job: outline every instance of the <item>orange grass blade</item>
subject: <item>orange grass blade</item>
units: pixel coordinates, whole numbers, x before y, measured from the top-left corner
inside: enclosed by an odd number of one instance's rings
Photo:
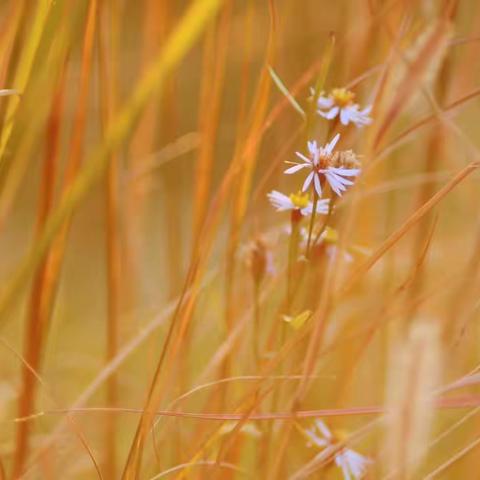
[[[59,141],[61,126],[60,120],[63,111],[65,80],[65,73],[61,74],[52,102],[50,116],[47,126],[47,142],[45,151],[36,230],[39,235],[53,207],[54,188],[56,177],[59,152]],[[47,276],[46,263],[42,262],[37,269],[30,294],[26,332],[24,342],[24,355],[28,363],[34,370],[39,370],[44,343],[48,335],[49,319],[44,315],[43,304],[45,288],[47,283]],[[27,416],[33,411],[35,403],[36,379],[26,367],[23,371],[23,382],[21,394],[19,401],[19,416]],[[30,429],[28,424],[21,424],[18,429],[13,474],[15,478],[19,477],[23,469],[28,454],[29,446]]]
[[[121,267],[120,263],[121,249],[119,234],[120,199],[118,189],[118,157],[112,152],[108,162],[107,174],[105,190],[106,224],[106,255],[107,311],[106,340],[107,338],[105,361],[107,366],[118,353],[121,283]],[[101,113],[102,135],[108,130],[116,111],[118,84],[117,71],[115,67],[118,61],[118,12],[113,8],[109,9],[104,5],[100,13],[101,17],[99,28],[99,50],[100,90],[102,106]],[[107,478],[117,478],[116,450],[117,428],[115,416],[108,416],[106,420],[105,433],[105,474]],[[116,407],[118,400],[118,382],[116,374],[112,374],[107,381],[106,401],[108,406]]]
[[[0,343],[17,358],[24,368],[26,368],[30,373],[43,388],[44,393],[46,393],[51,401],[56,405],[59,405],[54,396],[41,376],[13,347],[2,338],[0,338]],[[67,413],[67,418],[70,429],[74,432],[82,446],[86,451],[91,460],[97,475],[101,479],[103,478],[99,467],[92,450],[88,444],[84,435],[78,427],[73,419]],[[26,416],[27,421],[37,418],[43,415],[43,413],[33,413],[27,417]],[[13,479],[21,478],[13,475]],[[23,419],[19,420],[22,422]]]
[[[89,191],[92,186],[100,180],[108,164],[108,155],[114,151],[123,143],[134,127],[140,113],[153,93],[160,87],[166,76],[180,61],[200,34],[205,24],[215,13],[222,0],[197,0],[190,8],[151,67],[141,79],[128,101],[115,117],[111,127],[107,133],[105,142],[97,146],[88,158],[86,165],[48,221],[42,235],[27,255],[11,278],[10,282],[0,295],[0,321],[5,321],[5,311],[20,291],[25,281],[44,256],[52,241],[76,207]]]
[[[407,220],[380,245],[367,261],[358,267],[346,283],[337,293],[337,295],[342,295],[349,291],[368,270],[392,247],[427,213],[433,208],[451,191],[469,175],[480,166],[479,162],[472,162],[465,167],[421,207],[414,212]]]
[[[38,0],[35,18],[25,45],[22,51],[22,55],[15,75],[13,87],[22,93],[29,80],[34,60],[47,19],[51,6],[51,0]],[[0,136],[0,164],[3,160],[5,149],[13,129],[13,121],[17,111],[20,99],[16,96],[12,96],[9,101],[6,113],[5,124]]]
[[[388,130],[400,113],[404,104],[408,101],[416,90],[427,68],[429,67],[431,59],[435,57],[439,52],[447,46],[447,41],[449,37],[449,23],[443,19],[438,21],[438,24],[432,33],[415,60],[410,66],[407,74],[402,82],[399,86],[395,97],[387,111],[375,137],[373,145],[375,150],[377,149]]]
[[[195,167],[194,208],[193,216],[194,220],[193,229],[194,239],[198,237],[201,226],[204,220],[210,195],[211,179],[214,163],[214,154],[215,142],[220,116],[220,110],[224,84],[228,46],[228,38],[230,33],[233,2],[228,0],[219,19],[218,33],[213,26],[209,27],[213,30],[207,36],[205,44],[202,93],[199,110],[199,124],[201,135],[200,147]],[[214,70],[210,75],[209,70]]]

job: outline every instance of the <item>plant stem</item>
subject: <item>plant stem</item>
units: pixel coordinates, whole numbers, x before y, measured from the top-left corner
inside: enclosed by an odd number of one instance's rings
[[[336,200],[336,196],[334,196],[330,198],[329,207],[328,213],[321,227],[314,240],[314,244],[315,244],[320,240],[321,236],[325,230],[328,225],[330,219],[332,215],[334,206]]]
[[[311,244],[311,240],[315,219],[318,200],[318,196],[315,190],[314,192],[313,207],[311,216],[310,220],[308,236],[307,242],[306,253],[306,257],[309,258],[310,248]]]
[[[258,369],[260,366],[260,351],[259,344],[260,322],[260,280],[254,280],[254,316],[253,343],[255,363]]]
[[[299,221],[296,215],[296,212],[292,212],[291,221],[291,232],[290,236],[288,256],[287,277],[287,300],[286,313],[290,314],[291,307],[293,299],[293,286],[294,266],[296,261],[298,248],[299,228]]]

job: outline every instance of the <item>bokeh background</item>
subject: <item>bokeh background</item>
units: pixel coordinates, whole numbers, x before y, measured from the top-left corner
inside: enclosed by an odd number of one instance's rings
[[[478,310],[480,222],[478,213],[480,4],[473,0],[223,0],[104,0],[1,0],[0,5],[0,87],[17,92],[0,98],[0,478],[206,478],[343,478],[331,455],[318,462],[312,472],[303,470],[318,453],[304,435],[314,419],[276,420],[275,413],[330,410],[332,417],[319,414],[344,441],[373,460],[365,478],[477,478],[478,464]],[[280,81],[307,113],[311,107],[309,88],[324,77],[323,88],[350,87],[360,105],[373,105],[373,124],[361,130],[351,126],[342,131],[342,149],[353,149],[362,161],[363,175],[337,206],[331,225],[338,235],[333,242],[341,260],[330,262],[321,248],[315,261],[300,260],[299,296],[293,314],[311,310],[311,318],[297,329],[284,324],[289,215],[273,211],[265,195],[273,189],[295,192],[302,185],[298,176],[283,176],[284,162],[305,150],[307,137],[324,143],[333,132],[327,121],[314,115],[305,122],[278,86]],[[269,266],[255,290],[256,255]],[[247,418],[251,413],[273,417],[264,421]],[[388,421],[383,407],[399,413]],[[176,415],[153,417],[148,409]]]

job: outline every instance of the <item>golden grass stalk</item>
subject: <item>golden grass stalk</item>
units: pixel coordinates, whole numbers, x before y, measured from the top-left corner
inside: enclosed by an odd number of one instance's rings
[[[58,402],[41,376],[20,354],[3,339],[0,339],[0,343],[11,353],[17,358],[24,368],[28,370],[30,373],[42,387],[44,393],[54,404],[58,406]],[[102,476],[99,466],[91,449],[83,434],[70,415],[66,411],[69,427],[76,436],[89,457],[100,480]],[[37,413],[33,413],[26,417],[18,417],[13,421],[18,424],[27,423],[43,416],[45,412],[41,412]],[[11,478],[21,478],[29,474],[25,471],[20,477],[16,477],[14,473]]]
[[[141,116],[128,146],[128,167],[133,172],[148,168],[146,160],[166,142],[172,143],[176,140],[178,133],[177,90],[175,72],[170,72],[164,83],[162,90],[154,93]],[[129,184],[126,193],[126,245],[125,279],[126,283],[124,304],[128,308],[143,300],[141,282],[144,264],[149,260],[144,256],[145,248],[145,233],[148,222],[148,214],[151,207],[149,193],[151,187],[155,185],[154,177],[143,176],[139,181]],[[176,8],[167,0],[147,0],[143,8],[139,71],[148,68],[157,53],[158,47],[166,42],[175,24]],[[181,248],[178,243],[181,237],[180,223],[175,221],[180,215],[178,187],[168,167],[160,178],[163,182],[165,209],[165,231],[169,232],[168,237],[170,245],[175,245],[166,261],[169,280],[169,294],[177,295],[182,271],[177,267],[181,262]],[[121,7],[114,1],[111,6],[120,11]],[[123,57],[119,51],[119,62]],[[175,168],[174,175],[179,172]]]
[[[206,23],[216,12],[220,5],[220,0],[197,0],[189,9],[150,69],[146,72],[129,101],[116,117],[107,133],[105,143],[94,152],[85,172],[78,182],[72,188],[69,205],[64,203],[65,214],[73,206],[70,202],[76,203],[83,195],[87,188],[99,178],[107,165],[107,155],[119,145],[130,131],[150,96],[156,90],[167,74],[181,59],[185,53],[197,38]],[[151,388],[146,404],[145,412],[141,417],[123,474],[123,479],[136,478],[140,471],[144,440],[152,422],[151,403],[156,404],[156,399]],[[156,374],[151,385],[156,385]],[[59,221],[63,216],[60,210]]]
[[[451,180],[418,209],[397,229],[374,251],[372,255],[355,270],[346,283],[339,288],[339,293],[343,294],[350,290],[375,263],[409,231],[419,220],[433,208],[451,191],[469,175],[478,168],[480,164],[476,161],[469,164],[458,172]]]
[[[194,238],[198,238],[201,227],[204,222],[210,195],[217,133],[224,89],[224,82],[230,31],[233,1],[227,1],[219,20],[218,27],[212,24],[205,39],[203,65],[203,79],[198,116],[199,128],[201,139],[197,160],[195,166],[194,206],[193,217],[193,232]]]
[[[479,150],[475,144],[478,127],[475,121],[480,77],[473,67],[478,48],[479,9],[472,0],[331,2],[228,1],[220,12],[221,0],[50,1],[42,23],[37,3],[7,0],[0,5],[0,140],[5,142],[0,163],[0,267],[3,282],[0,292],[1,344],[14,353],[20,364],[0,357],[0,478],[14,467],[22,476],[119,478],[124,465],[124,478],[233,478],[243,473],[254,478],[342,477],[334,456],[350,446],[370,459],[367,479],[384,470],[388,477],[414,478],[428,469],[427,478],[475,476],[479,395],[477,332],[480,229],[472,224],[477,215]],[[323,143],[325,132],[340,131],[342,147],[352,148],[363,164],[361,175],[326,217],[303,218],[288,235],[288,213],[272,211],[265,194],[273,188],[288,193],[301,187],[301,179],[282,175],[283,165],[307,139]],[[324,87],[350,87],[361,107],[374,103],[372,126],[361,129],[320,118],[308,95],[317,77],[316,94]],[[447,358],[449,383],[429,394],[413,375],[428,342],[435,343],[438,357]],[[391,412],[384,404],[385,379],[406,378],[402,393],[388,386],[397,399],[396,433],[395,455],[384,459],[381,424]],[[254,271],[240,261],[244,239],[264,238],[274,265],[265,275],[265,252],[259,247]],[[339,451],[312,445],[306,435],[314,420],[325,417]],[[420,404],[441,413],[442,433],[428,442],[426,436],[432,417],[416,421]],[[407,368],[400,372],[387,363],[394,344],[409,331],[413,333],[400,345]],[[18,89],[15,80],[23,68],[25,85],[16,102],[1,95],[3,90]],[[414,333],[433,326],[417,321],[423,315],[439,320],[433,337]],[[218,21],[209,26],[204,46],[190,49],[218,10]],[[421,466],[412,449],[417,443],[429,456]],[[93,211],[80,211],[74,226],[73,214],[86,198]],[[65,105],[61,107],[59,76],[64,71]],[[444,56],[436,90],[429,85]],[[24,340],[22,356],[10,347]],[[191,253],[186,276],[184,252]],[[254,425],[257,435],[245,434]]]
[[[440,373],[442,369],[442,357],[440,347],[440,333],[438,323],[431,321],[424,321],[413,324],[408,336],[404,343],[393,355],[391,367],[388,374],[386,396],[388,413],[385,437],[387,451],[384,462],[384,470],[393,470],[396,478],[412,478],[427,451],[428,442],[434,419],[433,393],[440,380]]]
[[[34,21],[22,51],[21,57],[19,61],[14,80],[14,86],[19,92],[23,91],[29,80],[38,46],[40,42],[51,6],[51,0],[40,0],[37,5]],[[6,147],[13,129],[13,123],[19,104],[20,99],[14,95],[9,101],[5,117],[5,125],[0,136],[0,162],[2,161]]]
[[[24,341],[24,357],[29,366],[23,368],[22,388],[19,400],[18,417],[25,417],[34,412],[37,380],[29,368],[39,371],[44,347],[48,338],[49,324],[49,312],[45,304],[45,295],[48,284],[48,273],[47,264],[44,260],[39,266],[36,271],[30,294]],[[61,127],[61,118],[63,111],[65,80],[66,75],[62,74],[53,97],[47,127],[47,141],[44,155],[42,177],[37,220],[36,235],[39,236],[53,208],[55,182],[57,175],[57,167],[59,152],[59,142]],[[13,470],[13,477],[17,478],[21,474],[26,460],[28,456],[31,427],[30,423],[20,423],[18,427]]]
[[[76,5],[67,15],[65,2],[59,1],[52,8],[48,16],[48,20],[35,56],[33,80],[26,83],[25,91],[19,91],[18,99],[19,103],[15,113],[15,118],[10,122],[12,129],[4,157],[0,162],[0,225],[3,229],[14,202],[18,196],[30,162],[35,143],[42,139],[45,124],[47,120],[49,102],[38,102],[38,98],[51,99],[58,76],[64,67],[70,46],[78,31],[73,26],[72,18],[78,15],[82,18],[84,13],[82,6]],[[11,59],[12,65],[16,65],[15,52],[21,47],[22,29],[26,29],[27,15],[24,11],[22,19],[18,28],[16,41],[12,47]],[[74,26],[82,25],[84,21],[78,23]],[[9,83],[14,81],[8,77]],[[32,109],[36,115],[31,115]]]
[[[25,356],[28,362],[35,370],[39,370],[43,346],[48,337],[48,327],[52,310],[65,240],[60,245],[60,252],[53,252],[40,263],[31,292],[29,321],[26,335]],[[62,75],[58,93],[54,97],[48,130],[50,142],[46,149],[45,171],[43,180],[37,231],[37,237],[40,237],[53,209],[54,188],[56,177],[56,167],[59,145],[60,117],[62,113],[63,101],[64,76]],[[96,1],[91,1],[90,10],[87,20],[87,33],[85,39],[83,78],[79,100],[79,106],[75,133],[72,142],[72,151],[70,165],[71,169],[67,173],[67,184],[71,179],[78,166],[85,121],[86,95],[90,73],[91,53],[93,48],[94,28],[93,28],[96,12]],[[18,429],[16,455],[13,470],[14,479],[21,475],[27,457],[30,431],[29,424],[20,424]],[[28,416],[33,409],[35,404],[36,379],[25,368],[22,395],[20,405],[21,416]],[[53,265],[58,268],[52,268],[52,257],[57,260]],[[64,239],[67,234],[64,229]]]
[[[373,145],[376,150],[382,141],[385,135],[402,110],[405,103],[410,100],[417,91],[429,69],[432,61],[442,54],[447,45],[450,32],[449,23],[445,18],[438,20],[437,24],[422,47],[414,61],[409,66],[409,68],[404,78],[398,87],[395,95],[377,131]]]
[[[90,189],[94,185],[100,180],[108,164],[108,155],[119,147],[125,140],[131,132],[140,114],[150,97],[161,85],[167,74],[177,65],[200,34],[204,25],[217,10],[221,0],[198,0],[192,6],[170,38],[152,65],[142,77],[129,99],[115,117],[106,135],[105,141],[98,145],[89,156],[81,173],[74,181],[47,223],[39,240],[31,249],[0,296],[0,315],[6,309],[19,293],[24,282],[39,263],[53,240],[65,222]]]
[[[119,217],[120,211],[118,160],[116,154],[112,153],[108,163],[105,194],[106,210],[106,260],[107,282],[107,322],[106,335],[107,343],[106,348],[105,363],[109,364],[118,354],[121,283],[121,247],[119,235]],[[99,58],[100,82],[102,105],[102,123],[103,135],[107,131],[115,114],[118,94],[116,60],[118,61],[118,22],[117,13],[114,8],[109,10],[102,4],[99,38]],[[117,441],[116,416],[107,414],[105,433],[105,472],[106,478],[117,478],[117,473],[116,445]],[[107,406],[116,407],[118,400],[118,377],[114,374],[108,378],[106,398]]]

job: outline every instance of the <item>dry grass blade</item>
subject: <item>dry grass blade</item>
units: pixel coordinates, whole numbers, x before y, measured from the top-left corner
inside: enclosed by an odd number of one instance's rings
[[[399,86],[395,97],[390,107],[386,112],[384,120],[379,128],[374,141],[374,148],[377,149],[388,130],[400,113],[405,102],[415,93],[422,78],[429,67],[432,59],[436,58],[438,51],[446,47],[450,29],[448,21],[441,19],[435,27],[416,58],[409,67],[408,72],[402,82]]]
[[[100,145],[88,156],[85,166],[47,223],[42,235],[14,274],[9,284],[0,295],[0,317],[5,321],[6,310],[15,297],[19,293],[25,281],[42,259],[55,236],[65,221],[88,192],[93,185],[102,177],[108,164],[109,154],[115,151],[126,139],[135,125],[138,116],[150,97],[161,85],[166,76],[181,60],[201,32],[204,25],[216,11],[220,4],[220,0],[197,0],[191,7],[152,66],[144,75],[130,98],[115,117],[106,135],[105,142]]]
[[[461,450],[454,455],[447,461],[442,464],[435,469],[423,478],[430,480],[437,477],[469,453],[480,445],[480,438],[477,438]]]
[[[19,416],[28,416],[34,409],[37,378],[32,374],[30,370],[40,371],[40,365],[50,326],[49,310],[46,306],[45,300],[48,295],[48,265],[44,260],[37,269],[30,293],[28,312],[26,322],[26,333],[24,343],[24,355],[29,367],[24,367],[22,389],[19,404]],[[53,208],[55,182],[58,168],[60,126],[60,120],[64,106],[65,73],[63,72],[59,80],[56,93],[52,101],[50,117],[47,127],[47,143],[44,156],[44,163],[42,175],[42,186],[40,195],[37,222],[37,234],[39,236]],[[17,442],[14,469],[14,477],[18,477],[21,473],[28,455],[30,436],[29,425],[20,425],[17,434]]]
[[[195,184],[194,203],[195,209],[193,213],[194,222],[193,233],[196,238],[199,234],[201,227],[204,222],[211,188],[214,163],[214,153],[220,118],[220,111],[224,89],[224,85],[229,41],[228,42],[231,27],[232,7],[233,2],[229,1],[225,6],[219,21],[218,28],[212,25],[204,47],[204,59],[205,63],[201,102],[199,112],[200,147],[195,167]]]
[[[343,294],[353,287],[360,278],[392,247],[428,212],[433,208],[451,191],[469,175],[480,166],[480,164],[473,162],[465,167],[420,208],[413,213],[407,221],[387,238],[376,250],[369,259],[359,266],[341,289],[339,294]]]
[[[480,50],[480,4],[474,0],[259,1],[255,0],[83,0],[4,0],[0,2],[0,327],[5,348],[0,354],[0,478],[122,478],[126,480],[166,478],[335,478],[352,479],[476,478],[480,416],[478,330],[480,275],[478,106],[480,78],[476,64]]]
[[[19,354],[2,338],[0,338],[2,345],[14,355],[30,373],[42,386],[45,392],[53,403],[58,405],[53,395],[38,372]],[[93,464],[95,469],[96,475],[101,479],[103,478],[99,467],[92,450],[86,440],[84,435],[75,422],[68,414],[67,416],[69,427],[77,437],[84,449],[85,449]],[[23,474],[23,472],[14,472],[14,478],[22,478],[18,476]],[[33,419],[39,416],[38,414],[32,414],[26,418]]]
[[[268,66],[268,70],[272,78],[280,92],[286,97],[294,109],[300,114],[303,119],[306,119],[306,115],[304,111],[297,101],[289,91],[273,68],[270,66]]]
[[[35,19],[26,43],[23,49],[21,60],[19,61],[14,81],[14,86],[17,91],[23,92],[30,78],[32,68],[40,41],[47,19],[50,9],[52,6],[50,0],[39,0],[35,15]],[[20,100],[18,96],[13,96],[9,101],[5,117],[5,126],[1,132],[0,141],[0,163],[3,159],[5,150],[13,128],[13,122]]]
[[[394,358],[390,377],[387,383],[387,405],[388,409],[386,431],[387,454],[384,466],[387,471],[391,469],[402,478],[411,478],[426,452],[429,436],[433,419],[433,393],[439,381],[439,373],[441,369],[439,325],[432,322],[425,322],[414,325],[402,349]]]

